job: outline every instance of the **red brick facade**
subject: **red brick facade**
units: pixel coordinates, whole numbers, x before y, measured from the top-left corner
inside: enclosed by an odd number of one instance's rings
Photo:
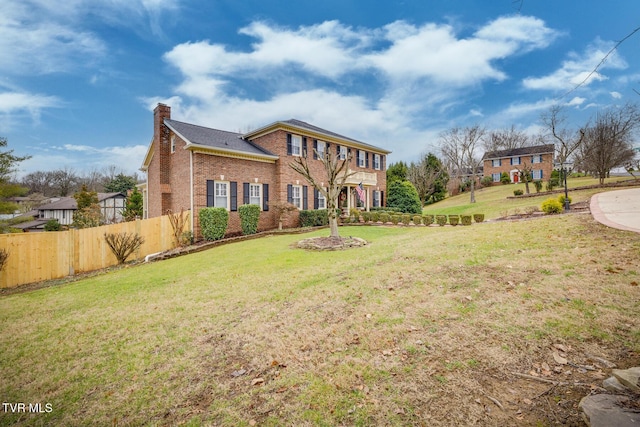
[[[142,169],[147,172],[148,217],[162,216],[167,211],[193,210],[194,235],[199,236],[198,211],[207,205],[208,183],[218,182],[236,190],[229,198],[235,198],[239,207],[249,196],[245,191],[251,184],[255,189],[259,187],[262,200],[258,230],[276,229],[278,225],[274,210],[265,210],[265,189],[270,202],[288,200],[288,186],[306,187],[307,209],[314,209],[313,187],[289,166],[296,157],[287,153],[288,135],[297,135],[305,144],[312,175],[322,182],[322,176],[326,175],[321,161],[313,159],[314,141],[324,141],[331,150],[338,150],[338,146],[346,146],[353,154],[349,169],[357,174],[348,181],[349,190],[362,181],[366,196],[366,210],[373,205],[373,195],[376,190],[382,205],[386,197],[386,155],[390,152],[331,133],[322,133],[313,127],[309,129],[286,122],[278,122],[256,132],[243,135],[244,139],[273,155],[260,156],[239,152],[229,153],[185,141],[164,122],[171,119],[170,107],[159,103],[154,112],[154,135]],[[229,212],[228,234],[238,234],[241,230],[238,212],[227,205]],[[284,227],[294,227],[299,225],[298,215],[294,212],[285,223]],[[358,150],[362,150],[362,156],[366,161],[362,167],[358,166]],[[374,170],[374,154],[380,157],[378,168]],[[352,207],[356,197],[351,194],[347,201]]]
[[[549,180],[553,167],[553,160],[554,150],[553,145],[543,145],[534,147],[526,147],[521,149],[505,150],[485,154],[483,164],[483,175],[486,177],[492,177],[494,185],[500,183],[500,174],[507,173],[512,183],[517,183],[520,179],[519,172],[525,168],[533,170],[533,180]]]

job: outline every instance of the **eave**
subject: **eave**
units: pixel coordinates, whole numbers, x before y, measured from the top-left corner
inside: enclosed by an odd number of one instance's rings
[[[271,163],[275,163],[275,161],[279,159],[279,156],[263,154],[250,153],[243,151],[213,147],[197,144],[187,143],[183,149],[198,153],[239,159]]]

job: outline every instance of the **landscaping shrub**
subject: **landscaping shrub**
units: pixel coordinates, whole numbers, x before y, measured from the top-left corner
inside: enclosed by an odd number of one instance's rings
[[[306,210],[300,211],[300,217],[301,227],[310,227],[328,225],[328,211],[325,209],[320,209],[318,210]]]
[[[407,181],[395,181],[390,184],[388,189],[387,206],[390,208],[395,208],[401,212],[413,214],[422,214],[422,205],[417,191],[411,182]]]
[[[460,218],[458,215],[449,215],[449,221],[450,225],[455,226],[457,226],[459,222]]]
[[[555,187],[557,183],[558,182],[554,183],[554,181],[551,180],[547,181],[545,187],[547,191],[552,191]]]
[[[503,184],[510,184],[511,182],[511,180],[508,173],[506,172],[502,172],[501,175],[500,182]]]
[[[525,214],[530,215],[531,215],[534,213],[539,211],[539,209],[535,206],[529,206],[524,208]]]
[[[543,184],[544,183],[540,180],[537,180],[533,181],[534,186],[536,190],[536,193],[538,193],[542,190]]]
[[[423,220],[423,223],[427,226],[428,226],[434,223],[434,216],[432,215],[424,215],[422,216]]]
[[[551,198],[546,200],[542,203],[541,210],[547,214],[557,214],[562,212],[563,208],[563,206],[558,199],[554,198]]]
[[[402,223],[406,225],[408,225],[410,223],[411,219],[411,215],[407,214],[403,214],[401,217]]]
[[[371,213],[366,211],[363,211],[361,215],[364,222],[366,223],[370,221],[371,219]]]
[[[383,213],[381,214],[380,215],[380,221],[383,223],[387,223],[391,221],[391,218],[389,214],[387,213]]]
[[[473,214],[473,218],[476,223],[479,223],[484,221],[484,214]]]
[[[391,222],[395,225],[396,225],[400,222],[401,216],[399,215],[391,215]]]
[[[55,219],[51,219],[45,224],[44,229],[46,231],[60,231],[61,229],[61,224]]]
[[[493,178],[490,176],[486,176],[482,178],[480,182],[483,188],[484,187],[488,187],[492,185],[493,183]]]
[[[371,220],[372,222],[376,222],[380,221],[380,213],[378,212],[371,212]]]
[[[228,225],[229,215],[228,211],[224,208],[209,207],[207,208],[202,208],[199,212],[199,216],[201,231],[202,234],[205,239],[211,241],[222,239],[226,233]]]
[[[564,207],[565,203],[565,195],[560,195],[558,198],[558,199],[563,207]],[[569,202],[570,205],[572,201],[572,199],[569,195],[567,198]]]
[[[517,189],[513,191],[514,196],[520,196],[524,194],[522,189]]]
[[[435,216],[436,222],[439,226],[443,226],[446,225],[447,221],[447,216],[445,215],[437,215]]]
[[[415,225],[420,225],[422,222],[422,217],[420,215],[417,215],[413,216],[413,221]]]
[[[144,238],[136,233],[129,233],[124,232],[120,233],[105,233],[104,236],[105,240],[118,261],[119,265],[125,263],[127,258],[144,243]]]
[[[467,226],[472,224],[472,216],[470,215],[462,215],[461,218],[462,225],[463,225]]]
[[[238,211],[241,223],[242,234],[245,235],[255,234],[257,232],[260,213],[260,206],[253,204],[245,204],[238,207]]]

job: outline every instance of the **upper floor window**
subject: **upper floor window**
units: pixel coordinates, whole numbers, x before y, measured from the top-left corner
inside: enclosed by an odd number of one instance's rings
[[[324,158],[326,147],[326,143],[323,141],[317,141],[317,146],[316,150],[319,158]]]
[[[170,149],[171,153],[175,153],[176,147],[176,136],[174,133],[172,136],[171,134],[170,145]]]
[[[380,170],[381,168],[381,156],[378,154],[374,154],[373,157],[373,166],[375,170]]]
[[[345,146],[339,146],[339,159],[341,160],[345,160],[347,156],[347,147]]]
[[[533,155],[531,161],[533,164],[538,163],[542,163],[542,155]]]
[[[366,152],[362,150],[358,150],[358,166],[363,168],[366,167],[366,162],[365,155],[366,157]]]
[[[302,152],[302,140],[301,136],[297,135],[292,135],[291,138],[291,154],[295,156],[301,156]]]
[[[511,159],[511,165],[520,165],[521,163],[521,158],[519,157],[514,157],[512,158]]]
[[[492,161],[492,165],[493,167],[497,167],[501,166],[501,159],[495,159],[493,160]]]

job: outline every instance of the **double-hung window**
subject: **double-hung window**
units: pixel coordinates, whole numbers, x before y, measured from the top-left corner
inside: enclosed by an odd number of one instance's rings
[[[176,149],[176,135],[174,134],[175,135],[171,135],[170,142],[170,151],[171,153],[175,153]]]
[[[326,143],[323,141],[317,141],[317,147],[316,149],[319,160],[320,159],[324,158],[326,147]]]
[[[345,160],[347,156],[347,147],[345,146],[340,146],[339,157],[340,160]]]
[[[228,198],[229,194],[228,187],[229,183],[225,182],[215,181],[215,191],[214,195],[215,199],[215,207],[223,207],[227,209],[229,208]]]
[[[291,189],[292,189],[292,194],[291,192],[292,200],[292,204],[296,206],[298,209],[302,209],[302,199],[301,195],[302,191],[302,187],[298,185],[293,185]]]
[[[535,180],[541,180],[543,177],[543,171],[541,170],[533,170],[532,173],[532,178]]]
[[[322,194],[323,193],[318,191],[318,209],[326,209],[326,201],[325,196]]]
[[[362,168],[366,167],[366,158],[365,160],[366,152],[363,150],[358,150],[358,167],[362,167]]]
[[[381,168],[380,155],[378,154],[374,154],[373,157],[373,166],[375,170],[380,170]]]
[[[492,181],[495,182],[500,182],[501,176],[501,174],[499,173],[492,173]]]
[[[380,202],[380,198],[381,192],[376,190],[374,191],[373,192],[373,207],[379,207],[381,206]]]
[[[492,160],[492,167],[500,167],[501,165],[501,159],[496,159]]]
[[[254,204],[260,206],[261,204],[261,191],[262,185],[260,184],[250,184],[249,187],[249,202],[250,204]]]
[[[520,165],[521,163],[521,158],[519,157],[512,157],[511,160],[511,165]]]
[[[297,135],[291,135],[291,154],[294,156],[301,156],[302,154],[302,140],[301,136]]]
[[[533,156],[532,157],[532,164],[541,163],[542,163],[542,156],[540,155],[535,155]]]

